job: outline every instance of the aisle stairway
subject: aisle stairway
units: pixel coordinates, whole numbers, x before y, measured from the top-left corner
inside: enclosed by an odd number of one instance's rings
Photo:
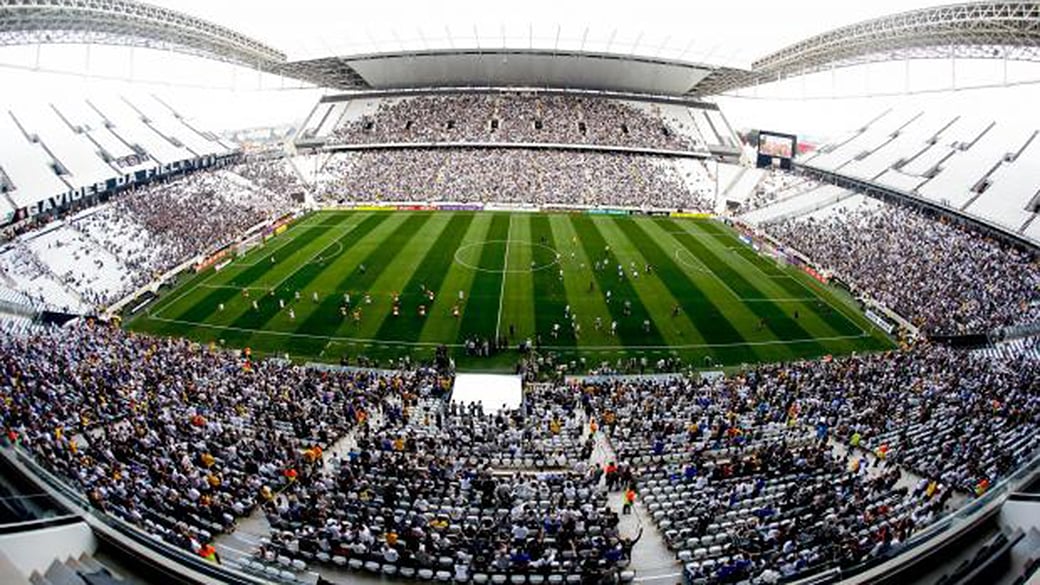
[[[64,562],[55,560],[43,574],[34,570],[28,581],[34,585],[137,585],[134,581],[120,576],[91,556],[84,554],[77,559],[69,556]]]

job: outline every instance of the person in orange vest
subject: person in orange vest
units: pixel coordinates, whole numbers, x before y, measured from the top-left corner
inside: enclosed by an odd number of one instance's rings
[[[198,554],[202,557],[211,562],[215,564],[221,564],[219,557],[215,548],[212,544],[207,543],[198,550]]]
[[[604,470],[606,481],[606,486],[608,491],[614,491],[618,481],[618,468],[615,462],[611,461],[605,466]]]
[[[622,509],[622,514],[627,515],[631,513],[636,497],[636,493],[633,487],[629,486],[626,491],[624,495],[624,501]]]

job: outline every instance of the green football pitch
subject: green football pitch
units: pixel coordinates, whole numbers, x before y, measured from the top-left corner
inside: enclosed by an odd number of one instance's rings
[[[127,323],[130,329],[253,350],[255,354],[289,356],[293,360],[339,362],[345,355],[352,364],[359,354],[378,361],[402,356],[428,360],[438,345],[445,345],[461,368],[473,370],[508,370],[516,363],[516,345],[525,339],[540,340],[542,350],[568,360],[584,359],[588,366],[629,357],[647,357],[650,364],[671,355],[697,367],[784,360],[892,348],[892,341],[868,322],[845,293],[822,285],[798,270],[757,254],[730,228],[717,220],[637,216],[425,211],[321,211],[302,218],[289,229],[216,271],[212,268],[182,280]],[[468,339],[508,336],[511,348],[490,358],[468,356],[464,345]]]

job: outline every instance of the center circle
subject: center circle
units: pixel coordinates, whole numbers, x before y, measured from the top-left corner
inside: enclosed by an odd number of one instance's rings
[[[495,273],[499,274],[535,272],[551,268],[559,263],[559,253],[549,245],[522,240],[487,240],[478,242],[472,242],[459,247],[456,251],[454,257],[455,262],[466,268],[479,272]],[[507,261],[503,264],[503,259],[507,254],[513,254],[516,247],[527,247],[530,251],[530,262],[522,266]],[[481,262],[494,263],[494,266],[484,266]]]

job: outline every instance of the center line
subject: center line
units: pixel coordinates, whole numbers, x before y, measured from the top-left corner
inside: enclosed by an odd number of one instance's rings
[[[496,327],[496,341],[500,336],[501,318],[504,299],[504,292],[506,280],[508,276],[508,255],[511,235],[512,215],[510,215],[507,230],[507,236],[503,262],[502,281],[500,291],[500,297]]]

